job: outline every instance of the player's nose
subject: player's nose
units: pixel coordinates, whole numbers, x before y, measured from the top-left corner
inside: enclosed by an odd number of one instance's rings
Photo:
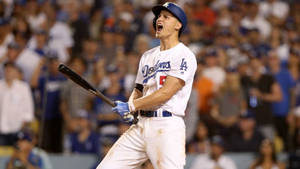
[[[162,22],[164,18],[162,15],[159,15],[157,19],[157,23]]]

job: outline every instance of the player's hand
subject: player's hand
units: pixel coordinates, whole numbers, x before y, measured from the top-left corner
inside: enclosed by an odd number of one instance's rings
[[[132,122],[134,118],[134,116],[130,113],[129,106],[127,102],[117,101],[115,102],[116,106],[112,108],[112,111],[118,113],[122,118],[125,122]]]

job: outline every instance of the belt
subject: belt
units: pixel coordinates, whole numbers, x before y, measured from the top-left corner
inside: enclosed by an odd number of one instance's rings
[[[172,113],[168,111],[162,111],[161,115],[157,112],[159,111],[148,111],[140,110],[140,115],[144,117],[171,117],[172,115]]]

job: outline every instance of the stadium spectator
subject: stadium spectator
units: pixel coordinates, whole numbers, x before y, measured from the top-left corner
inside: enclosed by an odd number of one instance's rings
[[[224,154],[224,149],[225,143],[221,136],[215,135],[216,136],[212,137],[211,144],[211,151],[209,154],[201,155],[196,158],[192,164],[191,169],[235,169],[237,168],[233,160],[225,155]]]
[[[248,109],[254,113],[258,128],[263,134],[267,138],[273,140],[275,136],[275,131],[274,127],[272,109],[271,105],[273,102],[277,102],[281,101],[282,97],[281,90],[279,85],[272,76],[268,74],[264,74],[265,68],[260,59],[256,58],[252,58],[250,61],[250,66],[251,76],[244,76],[241,80],[242,86],[246,92],[247,101]]]
[[[29,40],[28,44],[28,48],[32,50],[41,57],[45,57],[46,51],[49,50],[48,42],[49,38],[48,33],[46,30],[42,29],[38,29],[36,30],[35,30],[34,34],[30,40]]]
[[[94,131],[93,132],[91,121],[89,121],[89,113],[84,110],[79,110],[78,117],[77,128],[75,132],[70,133],[69,138],[71,152],[81,154],[92,154],[97,156],[101,155],[99,153],[101,152],[99,144],[100,143],[100,139],[98,134]]]
[[[43,151],[35,147],[36,139],[33,133],[29,131],[21,131],[17,133],[17,141],[15,146],[14,151],[8,162],[6,166],[6,169],[52,169],[51,163],[49,163],[49,160],[47,154]]]
[[[240,25],[244,28],[249,29],[253,29],[257,28],[259,31],[259,32],[263,39],[264,39],[268,38],[271,32],[271,26],[269,22],[262,16],[259,15],[259,9],[258,5],[255,1],[251,0],[246,0],[245,4],[244,4],[246,7],[246,15],[241,21]]]
[[[272,168],[285,169],[285,165],[277,160],[277,157],[273,143],[268,139],[264,139],[266,140],[263,140],[260,146],[257,159],[251,164],[250,169],[254,169],[267,168],[265,167]]]
[[[94,8],[92,11],[90,19],[89,32],[91,38],[94,39],[99,39],[97,38],[101,37],[101,31],[99,31],[102,25],[103,25],[102,10],[98,8]],[[100,2],[100,3],[103,1],[97,1],[95,2]]]
[[[287,149],[288,145],[288,131],[289,127],[287,122],[289,122],[287,118],[290,111],[290,107],[295,105],[292,105],[290,100],[294,100],[295,99],[290,97],[293,96],[289,93],[292,93],[296,83],[291,75],[286,69],[282,68],[281,69],[281,64],[279,59],[275,51],[271,51],[268,55],[268,65],[271,73],[278,83],[281,89],[282,93],[282,100],[279,102],[273,102],[272,105],[272,112],[274,116],[274,122],[278,136],[281,138],[284,144],[285,148],[286,151]]]
[[[49,40],[48,42],[49,46],[52,50],[56,50],[58,53],[59,59],[61,62],[65,62],[69,61],[71,53],[71,50],[74,45],[73,35],[70,26],[66,23],[67,19],[68,19],[66,14],[62,12],[60,13],[55,10],[53,6],[49,5],[46,11],[47,13],[47,22],[44,27],[46,27],[44,29],[48,30],[49,34]]]
[[[64,121],[66,125],[66,129],[70,131],[74,131],[76,128],[76,123],[73,119],[77,116],[78,110],[87,110],[89,102],[89,98],[90,96],[88,92],[87,91],[71,81],[67,81],[62,84],[61,94],[60,109],[60,110],[62,114]],[[77,57],[75,57],[70,60],[70,68],[72,69],[78,74],[84,77],[86,69],[86,63],[83,58]]]
[[[18,18],[16,22],[16,25],[14,31],[15,37],[15,41],[20,47],[21,52],[20,53],[17,58],[16,63],[21,69],[23,72],[24,76],[24,80],[29,83],[31,79],[33,72],[39,63],[40,58],[38,54],[37,54],[32,50],[28,48],[27,49],[27,44],[31,36],[31,31],[27,22],[24,18]]]
[[[221,86],[219,91],[214,97],[212,107],[211,114],[215,121],[215,126],[218,131],[214,131],[217,132],[225,128],[229,128],[233,126],[238,120],[240,113],[245,111],[247,107],[246,99],[243,95],[242,88],[241,90],[239,75],[233,70],[228,70],[226,75],[226,79],[222,86]]]
[[[91,6],[84,3],[88,1],[84,1],[83,0],[81,5],[79,1],[70,1],[68,2],[72,4],[65,4],[65,10],[68,10],[68,17],[69,15],[68,21],[73,34],[72,35],[72,39],[74,40],[74,44],[72,47],[72,55],[77,55],[81,53],[82,49],[82,44],[86,38],[87,39],[90,36],[89,31],[89,22],[90,24],[89,17],[89,13],[86,13],[91,10]]]
[[[34,115],[34,111],[32,95],[30,89],[29,85],[27,83],[20,80],[20,74],[19,70],[14,63],[6,62],[4,65],[4,79],[0,79],[0,101],[1,99],[0,108],[0,145],[13,145],[15,141],[15,134],[23,128],[28,127],[29,123],[33,121]]]
[[[95,98],[93,107],[96,114],[100,131],[101,134],[116,139],[118,138],[118,130],[117,125],[121,122],[120,119],[119,115],[111,111],[111,106],[107,104],[102,100],[98,98]],[[108,82],[108,86],[102,91],[104,95],[113,100],[126,100],[126,98],[124,88],[121,83],[120,74],[119,68],[114,65],[110,65],[106,67],[107,78]]]
[[[199,120],[197,124],[197,125],[194,137],[188,145],[188,152],[192,154],[205,153],[210,153],[211,147],[210,143],[208,130],[207,127],[204,122],[203,122]]]
[[[250,51],[251,55],[257,57],[261,58],[266,55],[268,54],[268,53],[271,49],[271,47],[269,43],[261,39],[261,35],[259,34],[259,30],[256,28],[248,28],[246,32],[247,42],[249,46],[250,44]]]
[[[48,51],[45,58],[41,59],[39,64],[33,74],[31,81],[31,87],[36,90],[34,93],[35,97],[35,101],[38,113],[38,115],[41,120],[41,131],[40,135],[41,143],[41,147],[48,152],[57,153],[63,152],[62,151],[63,121],[61,113],[59,109],[61,97],[60,95],[63,82],[66,80],[58,71],[58,66],[59,64],[57,52],[53,51]]]
[[[106,65],[115,64],[116,56],[118,50],[117,50],[115,42],[115,29],[114,27],[110,27],[105,25],[103,28],[102,33],[99,50],[99,55],[104,57]]]
[[[196,0],[194,1],[193,10],[193,17],[198,20],[203,22],[206,25],[210,26],[214,25],[214,24],[216,20],[216,13],[210,8],[209,4],[210,2],[206,0]]]
[[[211,106],[211,100],[213,96],[214,90],[213,92],[213,88],[214,84],[213,81],[203,75],[203,71],[205,68],[205,63],[203,59],[198,59],[197,62],[197,69],[195,77],[194,87],[198,92],[198,98],[199,96],[198,103],[198,110],[200,115],[205,115],[207,116],[210,110]]]
[[[231,132],[229,137],[228,138],[228,151],[233,152],[258,152],[259,148],[259,146],[264,138],[262,134],[257,130],[256,123],[254,115],[255,114],[250,111],[246,111],[242,113],[241,113],[237,128],[234,128]]]
[[[203,76],[209,79],[213,82],[214,90],[214,91],[218,91],[220,86],[222,85],[225,79],[226,74],[224,70],[221,66],[221,59],[217,49],[209,48],[205,51],[205,64],[206,66],[203,71]]]
[[[16,63],[16,61],[21,51],[21,49],[20,45],[14,42],[12,42],[7,45],[7,50],[5,54],[4,54],[0,60],[0,78],[3,78],[4,76],[4,68],[3,66],[5,62],[9,62]]]
[[[81,57],[86,61],[87,65],[87,69],[86,73],[89,77],[93,72],[94,68],[94,64],[99,61],[99,60],[103,58],[98,54],[98,41],[95,39],[91,39],[85,39],[82,44],[83,47],[82,48]]]

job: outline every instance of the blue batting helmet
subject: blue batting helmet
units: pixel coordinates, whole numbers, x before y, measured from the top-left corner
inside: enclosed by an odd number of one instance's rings
[[[177,4],[170,2],[166,2],[165,4],[161,5],[154,6],[152,9],[153,14],[154,12],[155,18],[153,20],[153,26],[155,30],[156,28],[156,22],[161,11],[164,10],[168,11],[169,12],[174,16],[181,22],[182,26],[180,30],[179,31],[179,36],[186,27],[187,23],[187,18],[185,13]]]

